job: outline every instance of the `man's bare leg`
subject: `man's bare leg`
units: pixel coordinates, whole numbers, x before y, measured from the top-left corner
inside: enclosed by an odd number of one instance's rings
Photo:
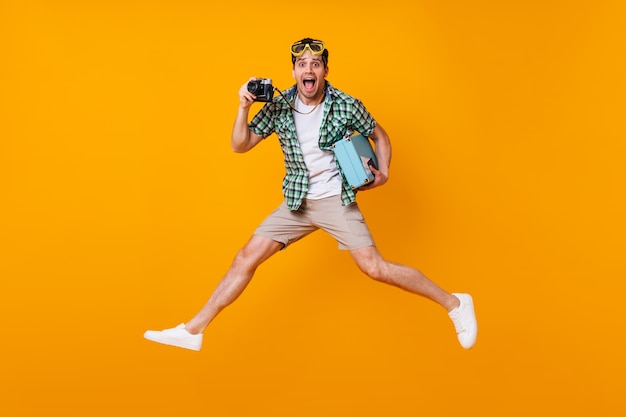
[[[253,236],[243,249],[239,251],[227,273],[218,285],[205,305],[192,320],[175,328],[162,331],[148,331],[143,335],[146,339],[161,343],[194,350],[200,350],[202,345],[202,332],[220,312],[238,298],[251,280],[258,266],[282,248],[282,244],[261,236]],[[376,248],[372,246],[351,251],[352,256],[361,270],[373,279],[386,283],[425,297],[439,304],[446,309],[456,328],[459,341],[464,348],[469,349],[475,344],[477,327],[472,298],[467,294],[451,294],[446,292],[416,269],[384,260]]]
[[[222,310],[233,302],[240,296],[251,280],[256,270],[260,265],[283,247],[283,244],[262,236],[253,235],[248,242],[237,254],[231,266],[216,288],[207,302],[201,310],[185,325],[185,329],[192,334],[202,333],[209,324]]]
[[[451,294],[445,291],[417,270],[408,266],[392,263],[383,259],[376,247],[372,246],[350,251],[351,255],[361,270],[370,277],[378,281],[392,285],[407,291],[430,299],[445,308],[454,324],[460,344],[467,349],[472,348],[476,340],[477,326],[472,297],[468,294]]]
[[[445,291],[419,271],[411,267],[390,262],[385,260],[381,255],[375,246],[370,246],[350,251],[350,252],[358,267],[367,275],[373,279],[388,284],[393,285],[407,291],[427,298],[439,304],[447,310],[445,311],[450,311],[459,306],[459,300],[451,294]]]
[[[159,343],[197,351],[201,350],[203,339],[203,331],[216,316],[227,306],[238,298],[251,280],[258,266],[282,248],[282,244],[261,236],[253,235],[248,242],[237,254],[227,273],[222,279],[203,308],[186,324],[182,323],[177,327],[160,331],[154,330],[149,330],[144,333],[144,338]]]

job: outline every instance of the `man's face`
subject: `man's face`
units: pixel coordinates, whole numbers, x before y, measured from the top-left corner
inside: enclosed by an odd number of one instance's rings
[[[313,55],[308,49],[304,54],[296,59],[292,73],[296,81],[298,91],[302,99],[309,99],[306,101],[317,101],[323,96],[325,87],[325,79],[328,73],[328,67],[325,67],[321,56]]]

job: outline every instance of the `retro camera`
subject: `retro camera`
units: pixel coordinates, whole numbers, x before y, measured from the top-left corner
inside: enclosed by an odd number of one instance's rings
[[[248,91],[256,96],[255,101],[264,102],[268,102],[272,101],[274,90],[271,79],[263,79],[258,79],[248,82],[247,87]]]

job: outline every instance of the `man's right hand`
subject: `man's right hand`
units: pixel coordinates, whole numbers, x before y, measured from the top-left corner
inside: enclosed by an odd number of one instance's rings
[[[257,77],[252,77],[244,84],[243,84],[239,90],[240,107],[244,109],[248,109],[253,103],[256,96],[248,91],[247,86],[249,82],[255,80]]]
[[[237,114],[233,128],[231,139],[231,146],[234,152],[247,152],[259,143],[262,139],[261,137],[251,132],[251,131],[248,125],[248,116],[249,110],[256,96],[248,91],[247,86],[249,81],[255,80],[255,77],[251,77],[239,90],[240,105]]]

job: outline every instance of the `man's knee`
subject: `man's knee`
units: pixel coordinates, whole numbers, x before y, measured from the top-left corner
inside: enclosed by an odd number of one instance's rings
[[[246,249],[246,246],[238,250],[234,258],[232,265],[235,268],[247,268],[247,266],[251,264],[251,251]]]
[[[387,264],[385,260],[379,256],[373,256],[369,257],[356,258],[356,261],[359,268],[363,273],[372,279],[378,281],[383,282],[387,282],[387,276],[386,269]]]
[[[392,283],[393,279],[392,274],[392,266],[393,264],[385,260],[375,246],[370,246],[351,251],[351,255],[362,272],[374,280],[385,283]]]
[[[283,247],[282,244],[263,237],[259,237],[255,235],[250,240],[243,248],[238,251],[233,262],[232,267],[237,269],[248,270],[254,270],[262,263]]]

